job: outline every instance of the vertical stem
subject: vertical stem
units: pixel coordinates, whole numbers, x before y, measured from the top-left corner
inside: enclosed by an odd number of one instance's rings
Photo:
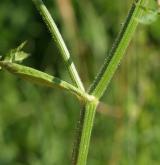
[[[77,160],[76,165],[85,165],[87,160],[88,153],[90,141],[92,129],[97,106],[97,102],[90,102],[86,104],[85,109],[84,119],[81,135],[79,147],[78,156]]]
[[[43,19],[47,26],[50,32],[58,47],[65,64],[68,70],[73,81],[79,89],[83,90],[84,91],[83,83],[82,83],[78,73],[74,64],[72,60],[69,52],[61,35],[51,15],[48,10],[44,4],[42,0],[33,0],[38,10],[39,10],[41,15],[42,15]]]

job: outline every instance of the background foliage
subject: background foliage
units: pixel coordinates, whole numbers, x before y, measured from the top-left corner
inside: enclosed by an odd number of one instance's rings
[[[125,57],[100,104],[96,116],[89,155],[88,164],[97,165],[107,164],[110,165],[128,165],[137,164],[141,165],[160,164],[160,133],[159,129],[160,125],[159,117],[160,113],[160,104],[159,100],[160,96],[160,78],[159,74],[160,66],[159,46],[160,42],[160,18],[151,25],[140,25],[129,47]],[[70,164],[73,144],[75,134],[76,122],[78,118],[80,106],[76,99],[75,99],[67,93],[62,93],[58,90],[52,90],[42,87],[36,86],[15,77],[6,72],[0,72],[0,165],[51,165]],[[46,0],[45,3],[51,12],[65,40],[78,67],[79,73],[87,89],[101,65],[116,36],[127,13],[131,0],[116,1],[118,0],[100,0],[84,1],[72,0]],[[31,55],[25,64],[70,81],[68,74],[58,54],[59,53],[39,15],[31,1],[11,0],[1,0],[0,5],[0,54],[4,54],[12,48],[16,47],[25,40],[29,40],[26,49]]]

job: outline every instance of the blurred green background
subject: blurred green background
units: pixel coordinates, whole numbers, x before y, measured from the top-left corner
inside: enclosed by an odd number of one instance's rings
[[[160,19],[149,25],[140,25],[137,30],[125,56],[120,66],[98,108],[94,125],[88,161],[88,165],[160,165],[160,78],[159,74],[160,70]],[[54,165],[71,164],[71,156],[75,134],[75,130],[81,106],[78,101],[67,93],[57,90],[53,90],[43,87],[36,86],[18,78],[6,72],[0,71],[0,165]],[[121,1],[113,0],[94,0],[90,1],[80,0],[44,0],[45,3],[52,14],[65,40],[75,62],[82,79],[87,89],[101,66],[125,18],[132,0],[125,0]],[[0,0],[0,54],[3,55],[12,48],[16,47],[25,40],[29,41],[24,50],[31,54],[30,58],[25,61],[24,64],[57,76],[70,82],[70,79],[54,42],[52,41],[49,33],[31,0],[26,1],[22,0]]]

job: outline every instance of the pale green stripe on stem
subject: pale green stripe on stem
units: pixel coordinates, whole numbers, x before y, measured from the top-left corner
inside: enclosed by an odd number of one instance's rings
[[[61,89],[65,90],[73,94],[77,97],[84,102],[86,102],[94,100],[94,97],[89,95],[83,91],[72,85],[58,78],[45,73],[35,69],[25,66],[14,63],[4,61],[0,61],[0,66],[4,69],[10,72],[11,73],[16,75],[33,83],[39,84],[45,86],[51,87],[53,88],[57,87]]]
[[[48,10],[44,4],[42,0],[32,0],[35,4],[37,8],[42,16],[44,21],[46,24],[53,38],[56,43],[57,47],[58,47],[65,64],[68,70],[73,81],[79,89],[83,90],[84,91],[83,83],[82,83],[78,73],[74,64],[72,60],[69,52],[61,35],[51,15]]]

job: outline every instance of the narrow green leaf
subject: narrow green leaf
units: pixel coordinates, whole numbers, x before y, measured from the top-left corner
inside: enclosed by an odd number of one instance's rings
[[[21,43],[16,49],[16,51],[21,51],[27,43],[27,41],[25,41]]]
[[[13,62],[20,62],[20,63],[24,60],[29,57],[29,53],[27,53],[23,51],[19,51],[14,54],[14,58]]]
[[[27,42],[28,41],[24,41],[24,42],[20,44],[17,48],[11,49],[3,58],[2,56],[3,61],[14,62],[21,62],[25,59],[29,57],[29,54],[23,51],[22,50],[26,44]]]

